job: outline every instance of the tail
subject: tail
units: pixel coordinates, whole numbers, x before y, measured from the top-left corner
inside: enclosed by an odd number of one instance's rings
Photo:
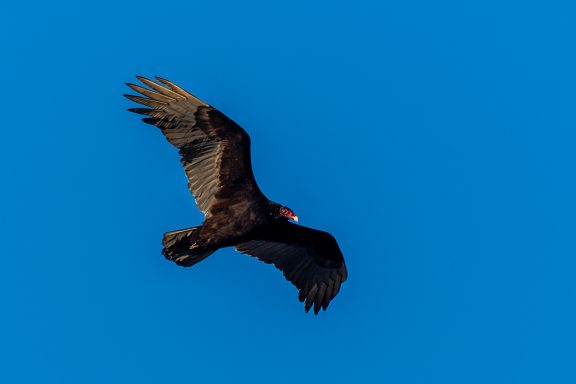
[[[163,239],[163,256],[181,266],[189,267],[205,259],[218,249],[212,247],[208,248],[201,245],[201,241],[198,237],[198,233],[201,227],[194,227],[192,228],[184,229],[165,233]]]

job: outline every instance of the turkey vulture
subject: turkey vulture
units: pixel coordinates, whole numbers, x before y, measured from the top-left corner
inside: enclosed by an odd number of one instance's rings
[[[168,80],[157,77],[158,83],[137,75],[138,80],[150,88],[127,83],[130,88],[144,96],[124,95],[129,99],[149,108],[130,108],[129,111],[147,116],[142,120],[159,128],[170,143],[178,149],[187,178],[189,188],[199,208],[205,215],[204,223],[200,226],[165,233],[163,239],[163,256],[181,266],[189,267],[203,260],[220,248],[233,246],[240,252],[253,256],[266,263],[272,263],[283,272],[284,276],[298,288],[300,301],[305,303],[306,313],[313,306],[316,315],[322,307],[325,311],[331,300],[336,296],[347,277],[347,272],[343,256],[334,237],[328,233],[292,223],[288,220],[299,221],[291,209],[267,199],[258,187],[252,171],[250,151],[250,138],[242,128],[222,113]]]

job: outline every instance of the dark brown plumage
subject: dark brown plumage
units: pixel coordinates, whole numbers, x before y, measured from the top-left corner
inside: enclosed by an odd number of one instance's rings
[[[165,233],[163,241],[163,253],[165,257],[181,266],[191,266],[206,258],[219,248],[233,246],[240,252],[253,256],[266,263],[274,264],[299,290],[299,300],[305,303],[306,313],[313,305],[316,315],[321,308],[325,310],[347,277],[345,262],[335,239],[328,233],[294,224],[287,220],[299,220],[292,210],[267,199],[257,185],[252,170],[250,152],[250,138],[242,128],[223,114],[168,80],[157,78],[160,83],[136,76],[147,88],[132,84],[126,84],[143,96],[125,95],[129,99],[150,108],[132,108],[128,111],[148,116],[143,121],[158,127],[172,145],[178,149],[188,180],[188,184],[199,208],[205,215],[205,222],[201,226]]]

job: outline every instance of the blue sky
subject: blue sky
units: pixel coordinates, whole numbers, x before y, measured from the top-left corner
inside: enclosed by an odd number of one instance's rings
[[[7,3],[0,6],[0,29],[3,111],[0,150],[2,231],[1,238],[0,382],[7,383],[283,383],[306,382],[417,383],[572,383],[576,381],[575,238],[575,170],[576,5],[572,2],[492,1],[458,2],[268,2],[128,1],[86,4],[75,2]],[[121,97],[136,74],[167,77],[221,110],[251,133],[255,176],[266,195],[295,209],[303,224],[334,233],[347,259],[349,278],[327,312],[316,317],[304,313],[295,289],[272,267],[226,249],[190,269],[179,268],[160,256],[162,232],[199,224],[202,218],[189,194],[177,154],[156,130],[124,110],[133,105]]]

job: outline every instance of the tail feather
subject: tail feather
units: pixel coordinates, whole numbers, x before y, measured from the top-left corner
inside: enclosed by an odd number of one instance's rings
[[[198,234],[200,227],[195,227],[164,233],[162,254],[168,259],[181,266],[189,267],[205,259],[217,250],[217,248],[209,247],[203,247],[199,241]]]

